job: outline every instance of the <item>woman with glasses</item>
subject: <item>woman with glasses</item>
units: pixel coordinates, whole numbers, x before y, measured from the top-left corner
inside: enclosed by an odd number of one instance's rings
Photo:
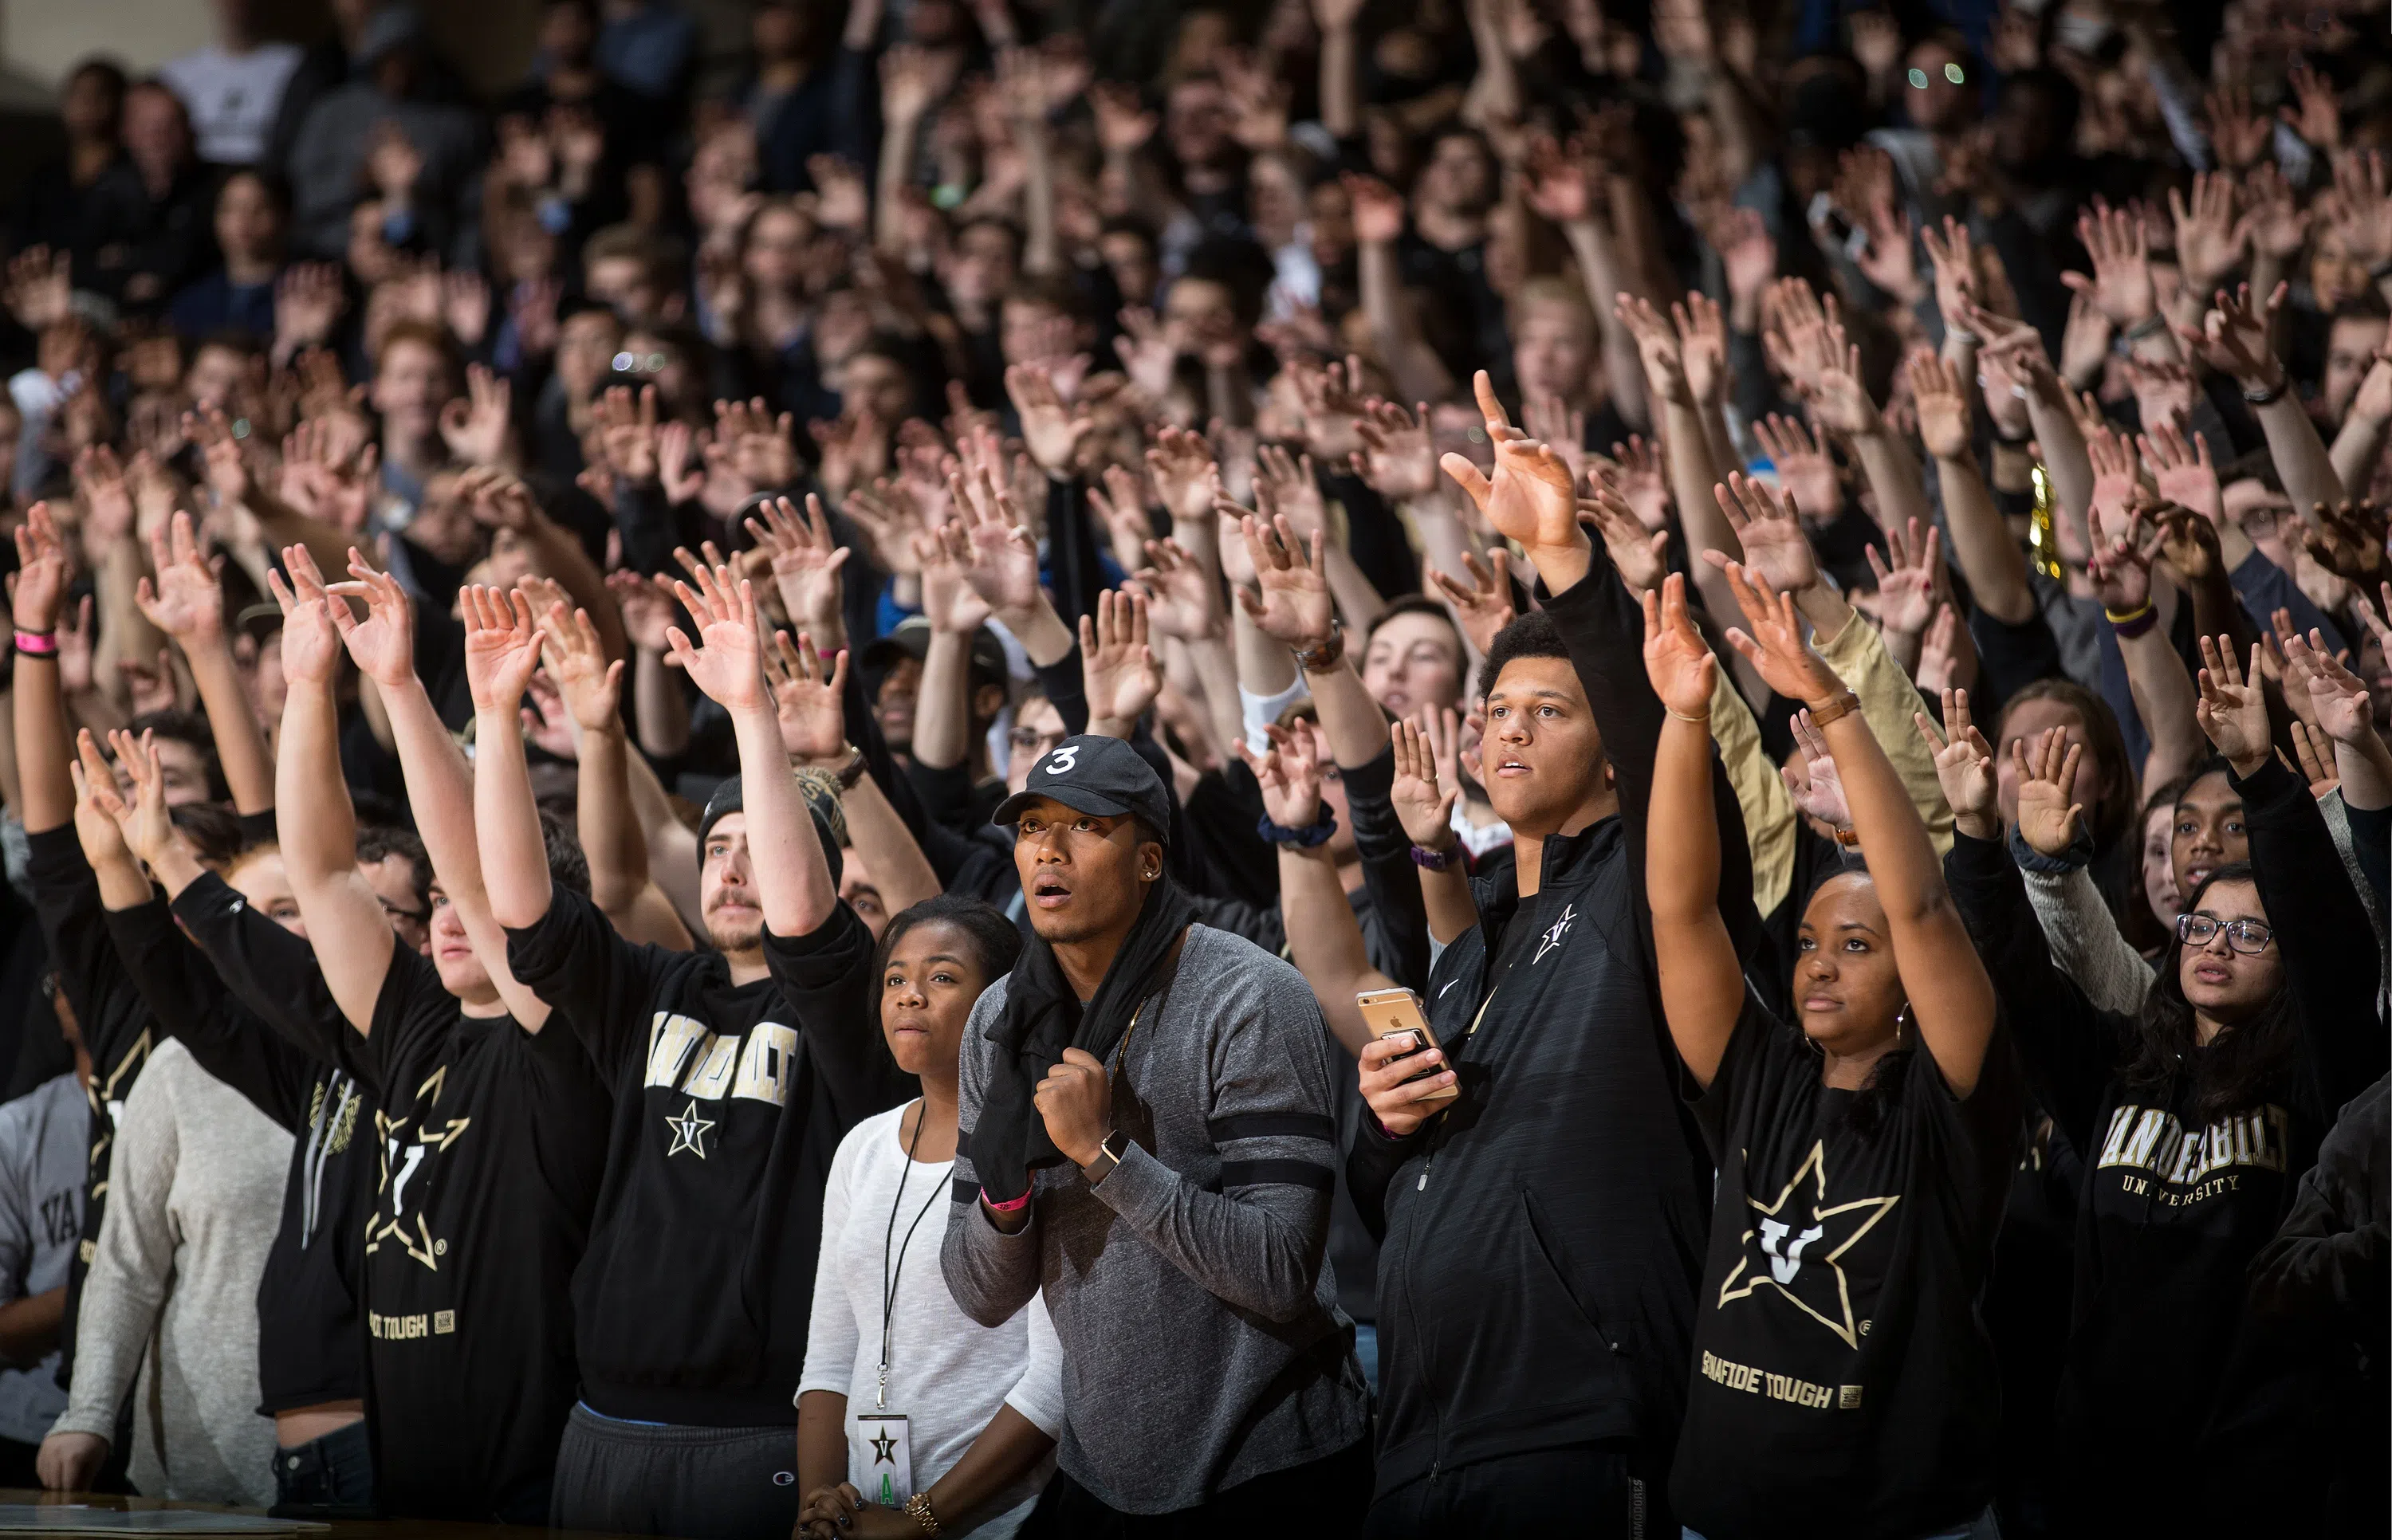
[[[2149,996],[2133,1015],[2097,1008],[2053,964],[1991,804],[1960,777],[1946,780],[1959,835],[1946,863],[1949,886],[2000,992],[2008,1022],[2053,1114],[2083,1155],[2072,1325],[2058,1410],[2061,1507],[2092,1533],[2314,1532],[2302,1508],[2325,1489],[2306,1469],[2323,1442],[2304,1421],[2324,1404],[2334,1356],[2246,1308],[2248,1265],[2281,1225],[2338,1108],[2386,1071],[2387,1041],[2375,1006],[2378,968],[2375,938],[2305,781],[2276,758],[2254,649],[2248,680],[2225,639],[2204,639],[2199,723],[2230,767],[2247,822],[2250,861],[2215,868],[2188,894]],[[2036,745],[2016,745],[2019,822],[2033,844],[2072,830],[2083,809],[2072,800],[2081,752],[2049,732]]]

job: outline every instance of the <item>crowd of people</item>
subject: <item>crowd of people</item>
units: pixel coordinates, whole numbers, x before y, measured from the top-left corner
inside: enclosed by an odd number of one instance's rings
[[[64,145],[6,212],[0,502],[14,641],[0,741],[0,1485],[696,1537],[1684,1534],[1688,1539],[2385,1534],[2392,1308],[2386,965],[2391,863],[2392,45],[2352,0],[1459,0],[1076,5],[1060,0],[758,0],[734,59],[671,0],[548,0],[522,84],[477,97],[404,0],[332,0],[333,35],[308,49],[259,36],[252,0],[216,0],[220,40],[140,80],[94,58],[63,84]]]

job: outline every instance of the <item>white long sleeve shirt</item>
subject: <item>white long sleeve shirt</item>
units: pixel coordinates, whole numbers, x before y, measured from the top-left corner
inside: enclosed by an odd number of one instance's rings
[[[52,1432],[80,1431],[114,1439],[118,1407],[136,1391],[129,1478],[143,1495],[264,1507],[275,1502],[273,1420],[259,1414],[257,1288],[279,1222],[292,1137],[241,1095],[203,1070],[178,1042],[161,1042],[124,1106],[110,1158],[106,1212],[81,1301],[72,1395]]]
[[[824,1230],[813,1294],[805,1364],[798,1392],[828,1391],[847,1397],[846,1430],[854,1448],[857,1416],[880,1411],[907,1417],[915,1490],[924,1490],[957,1462],[1002,1405],[1008,1404],[1051,1437],[1062,1430],[1060,1351],[1043,1302],[1036,1299],[999,1327],[983,1328],[967,1316],[949,1293],[939,1261],[948,1217],[952,1163],[908,1161],[900,1135],[904,1106],[867,1119],[848,1132],[835,1154],[824,1199]],[[1052,1468],[1051,1459],[982,1508],[979,1521],[967,1529],[942,1514],[942,1533],[1003,1540],[1025,1521]],[[885,1279],[893,1279],[885,1405],[879,1404]],[[848,1478],[864,1490],[869,1473],[852,1467]]]

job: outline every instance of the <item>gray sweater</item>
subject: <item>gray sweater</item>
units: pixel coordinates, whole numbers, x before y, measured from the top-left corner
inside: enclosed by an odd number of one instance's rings
[[[0,1305],[64,1287],[80,1239],[91,1116],[80,1077],[69,1071],[0,1107]],[[54,1349],[31,1367],[0,1367],[0,1438],[38,1444],[67,1401],[56,1379],[61,1354]]]
[[[136,1395],[129,1478],[143,1495],[264,1507],[275,1501],[275,1424],[259,1413],[257,1288],[279,1223],[292,1137],[240,1095],[202,1069],[179,1042],[160,1043],[124,1106],[110,1159],[106,1211],[81,1302],[72,1396],[52,1432],[89,1432],[111,1440],[128,1391]]]
[[[1174,980],[1143,1006],[1112,1072],[1113,1118],[1136,1145],[1093,1191],[1071,1164],[1034,1172],[1031,1220],[1017,1236],[999,1233],[977,1202],[977,1178],[967,1152],[958,1154],[955,1203],[941,1255],[947,1284],[966,1314],[988,1326],[1005,1321],[1042,1291],[1062,1348],[1064,1423],[1058,1465],[1116,1510],[1152,1515],[1193,1507],[1233,1484],[1341,1452],[1367,1433],[1366,1391],[1324,1252],[1335,1158],[1326,1029],[1311,991],[1294,968],[1233,935],[1191,925]],[[960,1061],[960,1117],[967,1151],[998,1047],[985,1036],[1004,1007],[1005,979],[983,993],[966,1030]]]

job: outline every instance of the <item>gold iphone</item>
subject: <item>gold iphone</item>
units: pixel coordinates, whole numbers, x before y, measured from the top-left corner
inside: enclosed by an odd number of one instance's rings
[[[1419,998],[1408,988],[1359,992],[1355,999],[1367,1029],[1375,1039],[1409,1038],[1409,1043],[1400,1050],[1403,1055],[1439,1046],[1421,1007]],[[1451,1085],[1416,1099],[1423,1104],[1452,1100],[1458,1094],[1458,1085]],[[1404,1083],[1438,1073],[1446,1065],[1424,1069]]]

